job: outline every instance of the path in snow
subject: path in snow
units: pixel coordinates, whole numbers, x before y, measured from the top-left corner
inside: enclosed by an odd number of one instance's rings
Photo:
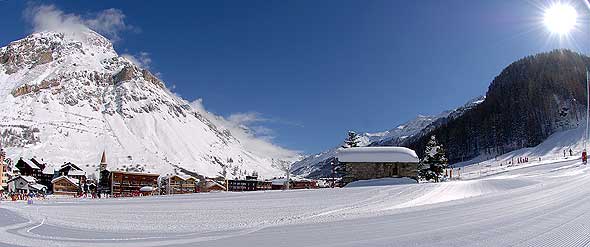
[[[161,197],[91,200],[59,200],[39,202],[29,207],[23,203],[3,202],[0,206],[0,216],[16,219],[9,223],[0,223],[0,243],[30,246],[113,246],[150,246],[199,244],[205,246],[226,246],[246,243],[250,246],[409,246],[471,246],[475,245],[494,246],[518,245],[522,246],[557,245],[586,246],[590,241],[590,170],[571,161],[512,170],[482,179],[434,184],[421,184],[335,189],[238,193],[216,193]]]

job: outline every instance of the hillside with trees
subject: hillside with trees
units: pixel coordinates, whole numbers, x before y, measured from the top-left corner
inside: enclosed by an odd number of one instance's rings
[[[526,57],[513,63],[503,70],[493,81],[489,87],[484,101],[465,112],[458,117],[451,119],[441,119],[421,133],[410,138],[401,144],[415,150],[419,153],[423,153],[430,136],[436,135],[439,142],[445,146],[450,163],[471,159],[480,155],[491,157],[525,147],[535,146],[557,131],[576,127],[584,122],[585,117],[584,110],[586,106],[586,68],[590,66],[590,57],[585,56],[568,50],[555,50],[548,52]]]

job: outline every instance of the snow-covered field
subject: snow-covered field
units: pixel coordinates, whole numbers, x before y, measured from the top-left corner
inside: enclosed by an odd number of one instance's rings
[[[186,245],[203,246],[404,246],[588,246],[590,242],[590,169],[572,160],[516,169],[479,179],[432,184],[419,184],[333,189],[236,193],[215,193],[178,196],[91,200],[57,199],[36,202],[29,206],[22,202],[0,202],[0,245],[39,246],[114,246],[180,246]]]

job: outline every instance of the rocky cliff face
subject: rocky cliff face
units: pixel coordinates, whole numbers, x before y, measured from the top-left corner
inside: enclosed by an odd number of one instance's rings
[[[230,175],[239,176],[256,171],[262,176],[270,177],[283,174],[278,169],[272,166],[273,160],[293,160],[295,156],[264,154],[250,150],[227,129],[214,123],[208,118],[211,114],[200,109],[194,109],[189,103],[169,92],[164,83],[150,72],[135,65],[128,59],[118,56],[109,40],[92,31],[78,33],[65,33],[45,32],[35,33],[23,39],[15,41],[0,49],[0,124],[2,141],[11,158],[36,156],[57,164],[68,161],[80,164],[90,172],[96,171],[101,151],[106,148],[112,169],[135,169],[165,173],[173,173],[180,168],[206,176],[215,176],[225,168]]]

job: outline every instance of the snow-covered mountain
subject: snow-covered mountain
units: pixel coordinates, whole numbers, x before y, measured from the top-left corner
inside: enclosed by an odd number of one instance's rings
[[[368,144],[377,145],[384,142],[389,142],[395,145],[400,145],[406,138],[413,136],[418,133],[438,119],[444,118],[449,115],[450,111],[445,111],[437,115],[427,116],[429,115],[418,115],[416,118],[398,126],[395,128],[387,131],[375,133],[366,133],[362,136],[369,136],[373,137]]]
[[[419,115],[415,118],[387,131],[373,133],[367,132],[359,134],[359,146],[403,146],[408,139],[417,136],[427,133],[433,128],[449,120],[457,117],[461,115],[466,111],[483,102],[486,96],[479,96],[469,101],[464,105],[453,110],[444,111],[437,115]],[[330,176],[331,171],[331,163],[334,159],[337,149],[341,146],[337,146],[333,148],[323,152],[309,156],[299,161],[295,162],[292,166],[293,173],[297,175],[314,178]]]
[[[394,135],[374,141],[369,145],[374,146],[405,146],[412,139],[424,136],[434,129],[435,129],[450,121],[459,117],[476,106],[480,104],[485,100],[486,96],[479,96],[470,100],[463,105],[453,110],[444,111],[435,116],[420,116],[406,124],[398,126],[396,129],[388,131]],[[398,130],[401,126],[403,130]]]
[[[167,89],[164,83],[150,72],[137,66],[130,60],[118,55],[110,41],[94,31],[88,30],[82,32],[66,33],[45,31],[36,33],[0,48],[0,116],[1,140],[10,158],[30,158],[35,156],[47,162],[57,164],[72,162],[79,164],[89,172],[96,171],[101,152],[106,150],[110,168],[138,171],[147,171],[167,174],[183,169],[206,176],[216,176],[225,166],[229,175],[237,176],[256,171],[262,178],[283,175],[275,164],[295,161],[299,156],[295,153],[254,138],[249,134],[224,125],[227,121],[176,96]]]

